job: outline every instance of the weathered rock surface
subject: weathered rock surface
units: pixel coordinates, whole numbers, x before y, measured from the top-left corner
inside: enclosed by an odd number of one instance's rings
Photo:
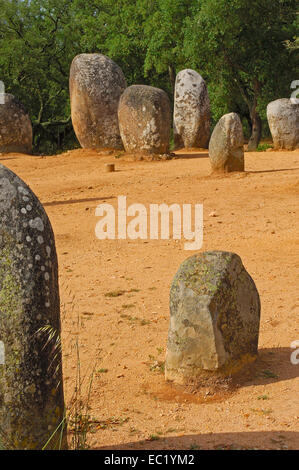
[[[13,152],[29,154],[32,150],[32,142],[33,134],[31,120],[24,106],[11,94],[4,93],[2,96],[4,104],[0,103],[0,152],[5,153]]]
[[[119,124],[122,140],[126,151],[130,153],[138,152],[152,154],[165,154],[169,152],[169,146],[171,122],[171,107],[169,99],[166,93],[160,89],[144,85],[134,85],[127,88],[121,97],[118,110]]]
[[[260,314],[260,301],[258,292],[252,279],[245,269],[239,256],[233,253],[218,251],[212,251],[192,256],[182,263],[172,283],[170,294],[170,325],[166,357],[165,374],[166,379],[182,384],[199,379],[208,371],[212,373],[228,374],[238,370],[242,365],[255,359],[257,355]]]
[[[267,109],[267,115],[269,126],[272,136],[275,149],[280,149],[293,150],[299,147],[299,103],[294,103],[289,99],[283,98],[285,99],[279,99],[268,104]]]
[[[70,87],[71,109],[72,122],[75,132],[80,144],[84,148],[108,148],[119,149],[123,148],[119,130],[117,111],[120,97],[126,87],[126,80],[120,67],[109,58],[101,54],[80,54],[74,58],[70,71]]]
[[[230,113],[223,116],[216,125],[212,134],[209,145],[209,154],[212,171],[217,172],[221,172],[244,171],[244,140],[242,124],[238,114],[234,113]]]
[[[54,238],[50,222],[40,202],[27,185],[10,170],[0,164],[0,340],[2,344],[2,365],[0,361],[0,429],[4,432],[0,436],[4,448],[15,449],[42,449],[55,430],[63,420],[64,412],[61,360],[61,353],[59,345],[60,331],[60,309],[56,252]],[[57,447],[63,426],[46,447],[50,449]]]
[[[210,133],[210,102],[205,81],[197,72],[191,69],[186,69],[179,72],[176,78],[174,101],[174,141],[176,149],[184,147],[189,148],[208,148]]]

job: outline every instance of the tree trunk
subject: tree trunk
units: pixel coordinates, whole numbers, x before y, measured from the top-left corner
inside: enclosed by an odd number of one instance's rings
[[[168,69],[169,71],[169,76],[172,90],[173,94],[175,90],[175,84],[176,76],[174,68],[172,65],[169,65]]]
[[[259,144],[261,138],[262,132],[262,123],[261,119],[257,110],[258,102],[258,98],[261,92],[261,86],[257,78],[253,78],[253,89],[254,93],[253,102],[251,100],[246,88],[240,79],[236,78],[234,80],[237,85],[246,104],[247,104],[250,115],[251,132],[251,136],[248,143],[248,151],[255,151]],[[248,116],[245,117],[248,119]]]
[[[261,139],[262,131],[262,121],[257,111],[255,109],[251,114],[252,131],[251,136],[248,143],[248,151],[255,151],[258,147],[259,143]]]
[[[252,106],[250,109],[250,115],[252,126],[252,131],[251,136],[248,143],[247,151],[253,151],[257,150],[261,138],[262,132],[262,122],[257,110],[258,102],[258,97],[260,93],[260,85],[257,79],[254,79],[254,97]]]

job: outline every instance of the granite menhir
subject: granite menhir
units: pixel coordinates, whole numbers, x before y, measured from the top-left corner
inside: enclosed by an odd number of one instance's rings
[[[41,449],[48,443],[47,450],[66,446],[64,420],[64,405],[60,338],[60,307],[58,281],[58,268],[54,237],[50,222],[40,202],[28,186],[16,174],[0,164],[0,339],[2,346],[2,360],[0,364],[0,439],[2,447],[9,449]]]
[[[71,114],[74,130],[81,146],[84,148],[111,149],[122,149],[123,147],[120,135],[117,112],[120,97],[126,87],[126,81],[123,73],[120,67],[113,61],[109,58],[101,54],[80,54],[73,59],[70,71],[70,84]]]

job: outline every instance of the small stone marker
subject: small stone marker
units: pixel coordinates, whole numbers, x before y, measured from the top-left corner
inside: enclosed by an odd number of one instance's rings
[[[143,85],[134,85],[127,88],[122,95],[120,100],[118,114],[120,131],[125,150],[129,153],[141,152],[147,154],[167,154],[169,151],[169,146],[171,123],[171,107],[169,99],[167,95],[163,90],[149,86]]]
[[[218,375],[230,375],[247,363],[251,362],[257,357],[260,314],[260,302],[259,295],[253,280],[245,269],[239,256],[233,253],[218,251],[211,251],[195,255],[189,258],[182,263],[172,283],[170,294],[170,325],[166,357],[165,372],[166,379],[181,384],[199,380],[207,373]]]
[[[0,103],[0,153],[7,153],[12,152],[30,154],[32,150],[32,141],[33,135],[32,126],[29,115],[23,105],[11,94],[3,93],[1,96],[4,104]]]
[[[216,125],[212,134],[209,145],[209,154],[211,166],[213,172],[223,172],[244,171],[244,139],[241,121],[237,113],[230,113],[223,116]]]
[[[80,144],[84,148],[101,148],[122,149],[123,147],[120,136],[117,111],[120,97],[126,87],[126,81],[123,73],[120,67],[109,58],[101,54],[80,54],[74,58],[70,71],[70,87],[71,109],[72,121],[75,132]]]
[[[197,72],[191,69],[186,69],[181,71],[177,74],[175,87],[174,100],[174,138],[175,148],[178,149],[183,147],[188,148],[208,148],[210,133],[210,102],[205,81]]]
[[[10,170],[0,164],[0,337],[5,353],[0,361],[0,439],[3,447],[9,449],[42,449],[54,433],[46,448],[51,449],[58,448],[60,439],[65,447],[65,430],[63,432],[64,406],[60,342],[60,311],[57,258],[53,232],[48,218],[40,202],[27,185]]]
[[[278,150],[280,149],[293,150],[299,148],[299,103],[295,103],[290,99],[285,98],[283,99],[279,99],[268,104],[267,109],[267,115],[269,126],[272,136],[274,145],[274,149]]]
[[[115,170],[115,164],[105,164],[105,172],[110,173],[110,172],[114,172]]]

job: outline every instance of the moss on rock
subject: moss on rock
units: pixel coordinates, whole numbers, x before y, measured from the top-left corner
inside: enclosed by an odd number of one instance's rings
[[[166,360],[166,379],[181,383],[195,379],[205,372],[212,371],[218,374],[228,374],[243,366],[247,359],[250,363],[257,354],[260,312],[260,300],[255,284],[245,269],[239,256],[233,253],[215,251],[202,253],[189,258],[182,263],[173,281],[170,294],[170,311],[171,315]]]

